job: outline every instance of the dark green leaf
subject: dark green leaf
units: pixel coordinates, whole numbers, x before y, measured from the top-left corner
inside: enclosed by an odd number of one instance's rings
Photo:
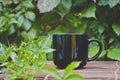
[[[115,6],[119,3],[119,0],[109,0],[109,4],[110,8],[111,8]]]
[[[28,13],[27,11],[25,15],[26,17],[26,18],[32,21],[35,21],[35,13],[31,12],[33,11],[28,11]]]
[[[98,3],[98,5],[103,6],[105,6],[109,4],[109,0],[100,0]]]
[[[0,28],[2,28],[6,23],[8,19],[6,17],[2,16],[0,18]]]
[[[120,1],[118,0],[100,0],[98,3],[98,5],[103,6],[109,5],[110,7],[111,8],[117,5],[117,3],[118,5]]]
[[[24,21],[24,16],[22,15],[21,14],[18,18],[18,27],[22,26],[22,25]]]
[[[9,22],[7,22],[11,25],[12,24],[17,24],[18,23],[16,19],[15,18],[11,18]]]
[[[90,5],[88,8],[87,8],[82,11],[82,17],[89,18],[94,17],[92,18],[96,18],[95,14],[96,8],[95,4]]]
[[[35,8],[32,2],[33,1],[27,0],[25,1],[23,1],[23,3],[24,7],[30,9],[34,9]]]
[[[44,24],[53,24],[59,22],[61,18],[59,14],[55,12],[51,12],[44,14],[41,18],[41,23]]]
[[[15,31],[15,26],[12,24],[8,30],[8,35],[9,35],[13,34],[16,30]]]
[[[82,22],[78,27],[76,30],[77,33],[84,34],[86,31],[87,27],[87,23],[86,22]]]
[[[73,6],[79,6],[83,3],[87,1],[88,0],[73,0]]]
[[[114,31],[117,35],[120,35],[120,25],[118,24],[113,24],[112,27]]]
[[[2,4],[0,2],[0,11],[4,10],[2,8]]]
[[[23,31],[21,34],[21,35],[25,41],[28,41],[29,39],[28,35],[26,31]]]
[[[54,9],[60,2],[60,0],[38,0],[37,6],[41,14],[42,13],[48,12]]]
[[[61,0],[61,1],[57,8],[56,9],[56,10],[58,13],[62,18],[67,14],[68,14],[71,9],[72,5],[72,1],[70,0]]]
[[[25,18],[23,23],[23,27],[26,31],[30,29],[32,25],[32,24],[29,20]]]

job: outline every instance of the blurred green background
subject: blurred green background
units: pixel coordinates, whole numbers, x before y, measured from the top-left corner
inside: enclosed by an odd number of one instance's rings
[[[16,47],[16,48],[20,46],[22,42],[27,42],[30,40],[36,40],[43,36],[47,37],[51,37],[53,35],[51,34],[60,33],[75,33],[86,34],[91,38],[95,38],[101,41],[103,45],[103,51],[98,60],[120,60],[120,9],[120,0],[0,0],[0,55],[3,55],[7,50],[9,48],[12,46]],[[95,45],[94,43],[89,45],[89,57],[90,57],[96,53],[97,48],[98,48],[96,44]],[[50,38],[48,41],[48,46],[52,46],[51,45],[52,40]],[[51,53],[47,55],[48,59],[52,59],[52,53]]]

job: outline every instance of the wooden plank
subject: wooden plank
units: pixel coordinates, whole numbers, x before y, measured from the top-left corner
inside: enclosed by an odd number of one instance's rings
[[[82,69],[73,70],[74,73],[77,73],[81,75],[86,79],[84,80],[120,80],[120,62],[114,61],[90,61],[92,62],[88,62],[88,64]],[[35,79],[36,78],[39,80],[44,80],[44,78],[47,78],[47,76],[48,76],[48,78],[48,79],[46,80],[56,80],[54,77],[50,76],[49,77],[48,75],[48,74],[42,73],[43,74],[39,73],[36,73],[35,75]],[[11,74],[0,74],[0,80],[2,80],[7,76]],[[48,61],[49,66],[56,67],[53,62],[54,61]],[[59,71],[62,75],[64,73],[64,69],[59,69]]]

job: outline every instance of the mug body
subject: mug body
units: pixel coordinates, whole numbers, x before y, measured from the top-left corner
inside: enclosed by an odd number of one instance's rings
[[[53,47],[55,50],[53,53],[54,64],[59,68],[64,68],[73,61],[82,61],[79,67],[80,68],[81,68],[85,65],[86,65],[88,57],[88,42],[87,35],[75,34],[54,34],[53,37]]]

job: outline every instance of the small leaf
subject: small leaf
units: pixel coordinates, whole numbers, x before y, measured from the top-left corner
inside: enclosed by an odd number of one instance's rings
[[[33,11],[28,11],[25,15],[27,19],[32,20],[30,21],[35,21],[35,13],[31,12]]]
[[[98,29],[98,31],[101,35],[104,31],[105,29],[105,27],[101,25]]]
[[[55,49],[47,48],[45,48],[40,51],[43,52],[49,53],[55,51]]]
[[[15,28],[13,24],[12,24],[8,30],[8,35],[10,35],[14,33],[15,32]]]
[[[118,24],[113,24],[112,27],[114,32],[118,35],[120,35],[120,25]]]
[[[76,30],[77,33],[84,34],[87,28],[87,23],[86,22],[82,22]]]
[[[54,9],[60,2],[60,0],[38,0],[37,5],[38,8],[41,14],[42,13],[48,12]]]
[[[49,12],[45,14],[41,17],[41,23],[44,24],[54,24],[60,21],[61,17],[58,13],[54,12]],[[49,18],[48,19],[48,17],[49,17]],[[51,21],[51,19],[52,19],[52,20]]]
[[[119,0],[109,0],[109,4],[110,8],[111,8],[115,6],[119,3]]]
[[[32,24],[29,20],[25,18],[23,24],[24,25],[23,28],[27,31],[31,28]]]
[[[24,21],[24,16],[22,15],[21,14],[18,18],[18,25],[19,27],[22,26],[22,25]]]
[[[94,17],[92,18],[96,18],[95,14],[96,8],[95,4],[90,5],[86,10],[85,8],[82,12],[82,17],[89,18]]]
[[[1,17],[0,18],[0,28],[1,28],[6,24],[7,20],[7,18],[3,16]]]
[[[13,50],[13,48],[11,47],[7,49],[6,53],[5,53],[8,58],[10,54]]]
[[[47,72],[48,73],[59,80],[63,80],[61,78],[61,76],[57,69],[55,68],[51,68],[53,67],[49,68],[45,68],[41,70],[44,72]]]
[[[98,3],[99,6],[105,6],[109,4],[109,0],[100,0]]]
[[[88,0],[73,0],[73,6],[78,6],[82,4]]]
[[[76,68],[80,65],[80,61],[74,61],[66,67],[64,74],[64,78],[68,77],[71,71]]]
[[[12,24],[17,24],[18,23],[16,19],[15,18],[11,18],[9,22],[7,22],[11,25]]]
[[[15,59],[17,55],[16,54],[15,52],[11,52],[10,55],[11,58],[14,63],[15,63],[16,59]]]
[[[63,80],[85,80],[81,75],[77,74],[71,74],[66,78]]]
[[[118,0],[99,0],[98,5],[103,6],[109,5],[110,7],[111,8],[112,8],[118,4],[119,4],[120,1]]]
[[[4,10],[2,8],[2,4],[0,2],[0,11]]]
[[[23,1],[23,3],[24,7],[30,9],[34,9],[35,7],[32,2],[33,1],[25,0],[27,1]]]
[[[28,35],[26,31],[23,31],[21,34],[21,35],[24,39],[26,41],[30,40],[29,39]]]
[[[72,1],[70,0],[61,0],[61,1],[57,8],[56,9],[56,10],[58,13],[62,18],[67,14],[68,14],[71,9],[72,5]]]
[[[109,51],[107,56],[112,59],[119,60],[120,62],[120,48],[116,48],[109,50]]]

